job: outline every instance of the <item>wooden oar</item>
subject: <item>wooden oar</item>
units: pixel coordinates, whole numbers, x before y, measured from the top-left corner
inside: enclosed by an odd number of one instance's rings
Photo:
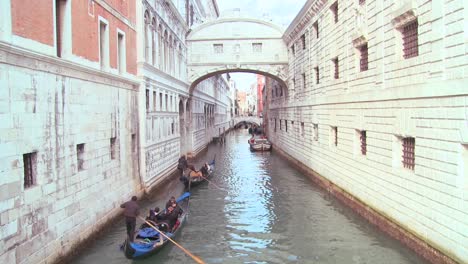
[[[198,257],[194,255],[189,251],[173,240],[162,232],[151,223],[143,218],[142,217],[138,217],[155,230],[160,234],[166,238],[183,251],[199,264],[205,264],[205,262],[201,259]]]
[[[223,188],[220,187],[216,185],[216,184],[209,180],[205,177],[203,175],[199,176],[201,177],[205,180],[210,184],[214,185],[217,189],[228,192],[228,191]]]

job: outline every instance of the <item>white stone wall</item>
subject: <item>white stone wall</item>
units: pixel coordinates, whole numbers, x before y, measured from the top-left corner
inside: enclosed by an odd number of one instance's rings
[[[367,1],[361,7],[357,1],[338,1],[338,23],[334,22],[330,7],[335,1],[309,1],[298,17],[284,34],[290,48],[290,80],[288,90],[281,96],[273,98],[269,103],[269,136],[275,145],[337,185],[430,244],[462,263],[468,262],[468,159],[468,92],[466,35],[467,2],[459,0],[444,3],[440,1]],[[412,16],[418,17],[419,56],[407,59],[403,59],[401,34],[397,27]],[[400,139],[406,137],[415,137],[415,170],[403,168],[401,158],[403,154]],[[369,70],[361,72],[359,68],[359,53],[355,43],[363,40],[368,43],[369,59]],[[367,155],[361,155],[360,131],[367,131]],[[339,78],[334,80],[334,67],[331,59],[339,57]],[[307,14],[308,8],[315,4],[319,7],[318,13]],[[315,67],[320,68],[320,83],[316,84]],[[306,49],[302,48],[300,36],[306,35]],[[319,38],[317,39],[313,25],[318,20]],[[337,147],[332,127],[338,127]],[[306,75],[306,84],[302,86],[302,74]],[[314,132],[314,125],[318,126],[318,139]],[[286,133],[285,119],[289,125]],[[274,128],[275,118],[277,123],[276,132]],[[294,42],[294,55],[291,49]]]
[[[87,237],[120,212],[119,203],[139,192],[138,157],[136,153],[137,141],[132,143],[132,134],[138,140],[137,110],[138,106],[136,82],[99,72],[81,68],[75,65],[49,58],[43,58],[22,50],[19,56],[14,48],[0,46],[0,143],[0,263],[43,263],[54,260],[61,254],[65,254],[81,240]],[[37,152],[37,165],[36,184],[28,188],[24,188],[24,169],[23,154]],[[77,144],[85,144],[83,171],[77,169]],[[111,145],[109,140],[116,137],[115,159],[111,159]]]

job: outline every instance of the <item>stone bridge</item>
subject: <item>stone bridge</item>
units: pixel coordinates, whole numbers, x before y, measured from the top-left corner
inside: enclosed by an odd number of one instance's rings
[[[287,87],[288,69],[288,58],[287,47],[283,39],[283,29],[273,24],[263,20],[257,19],[233,17],[222,17],[215,20],[202,24],[194,29],[187,37],[188,53],[188,67],[189,81],[191,84],[190,92],[192,92],[195,86],[201,81],[211,76],[228,72],[248,72],[261,74],[275,79]]]
[[[263,125],[263,119],[256,116],[238,116],[233,119],[234,121],[234,126],[242,122],[250,123],[255,124],[259,126],[261,126],[262,123]]]

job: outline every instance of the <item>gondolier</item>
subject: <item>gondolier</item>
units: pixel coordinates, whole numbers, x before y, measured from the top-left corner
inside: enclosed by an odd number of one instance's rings
[[[127,233],[128,237],[130,241],[133,241],[136,224],[136,218],[139,214],[139,206],[137,202],[137,197],[133,196],[130,201],[124,203],[124,204],[120,205],[121,208],[124,208],[124,214],[126,223]]]

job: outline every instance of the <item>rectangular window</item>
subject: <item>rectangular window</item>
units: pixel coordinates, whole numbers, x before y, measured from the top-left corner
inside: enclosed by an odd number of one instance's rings
[[[319,137],[318,128],[318,124],[313,124],[313,139],[314,141],[318,141]]]
[[[165,94],[165,111],[168,111],[168,96],[169,95]]]
[[[122,33],[118,33],[117,46],[117,53],[118,59],[117,57],[118,69],[119,73],[122,74],[126,71],[126,52],[125,37]]]
[[[280,118],[279,122],[280,126],[280,130],[282,130],[282,120]]]
[[[295,56],[295,47],[294,43],[291,47],[291,51],[293,56]]]
[[[362,155],[366,155],[367,153],[367,144],[366,131],[360,131],[360,145],[361,153]]]
[[[36,184],[37,170],[37,152],[33,152],[31,153],[23,154],[24,175],[24,187],[25,189],[31,187]]]
[[[366,43],[359,48],[360,52],[360,70],[361,72],[369,70],[368,69],[368,44]]]
[[[274,122],[274,132],[276,132],[277,128],[277,120],[275,117]]]
[[[252,43],[252,51],[255,53],[261,53],[262,51],[262,43]]]
[[[146,89],[146,110],[148,113],[150,106],[149,108],[150,104],[150,100],[149,96],[150,98],[150,93],[149,89]]]
[[[132,134],[131,137],[131,153],[136,153],[137,151],[137,145],[136,138],[136,134]]]
[[[317,67],[314,68],[316,80],[316,84],[319,84],[320,81],[319,68]]]
[[[69,31],[69,26],[67,23],[70,17],[69,9],[67,5],[69,4],[69,0],[56,0],[55,5],[56,3],[56,12],[55,16],[56,30],[56,53],[57,57],[62,57],[64,52],[65,47],[68,45],[70,41],[68,37]]]
[[[114,137],[110,139],[110,150],[111,158],[112,160],[116,159],[116,137]]]
[[[153,91],[153,111],[156,111],[157,107],[157,95],[156,91]]]
[[[418,56],[419,53],[418,48],[418,20],[409,23],[404,26],[403,26],[402,30],[403,44],[403,50],[404,58],[406,59]]]
[[[84,170],[84,158],[85,144],[78,144],[76,148],[77,154],[77,165],[78,171],[80,171]]]
[[[102,21],[99,21],[99,38],[100,50],[99,48],[100,54],[100,63],[101,69],[106,69],[109,65],[109,49],[108,32],[108,28],[107,24]]]
[[[335,3],[331,5],[330,9],[334,18],[334,22],[337,23],[338,21],[338,2],[335,2]]]
[[[305,73],[302,73],[302,89],[305,90],[306,88],[306,77]]]
[[[285,120],[285,132],[288,132],[288,122],[289,121]]]
[[[223,53],[223,44],[213,44],[214,52],[215,54],[219,54]]]
[[[171,134],[174,134],[174,123],[171,123]]]
[[[304,137],[305,135],[305,129],[304,122],[301,122],[301,136]]]
[[[337,56],[336,59],[335,57],[332,61],[334,66],[334,79],[339,79],[339,61]]]
[[[408,138],[403,138],[402,143],[402,148],[403,152],[402,161],[403,167],[412,170],[414,170],[415,164],[415,138],[411,137],[406,137]]]
[[[319,30],[318,21],[316,21],[313,25],[314,30],[316,34],[316,37],[318,40],[319,36]]]
[[[305,49],[306,49],[306,37],[304,33],[301,37],[302,48]]]
[[[364,0],[359,0],[359,4],[361,5],[365,4],[366,1]]]
[[[331,129],[331,138],[332,142],[335,147],[338,145],[338,130],[336,126],[332,126]]]
[[[160,103],[160,109],[158,110],[163,111],[163,94],[161,93],[160,92],[159,97],[160,101],[159,99]]]

